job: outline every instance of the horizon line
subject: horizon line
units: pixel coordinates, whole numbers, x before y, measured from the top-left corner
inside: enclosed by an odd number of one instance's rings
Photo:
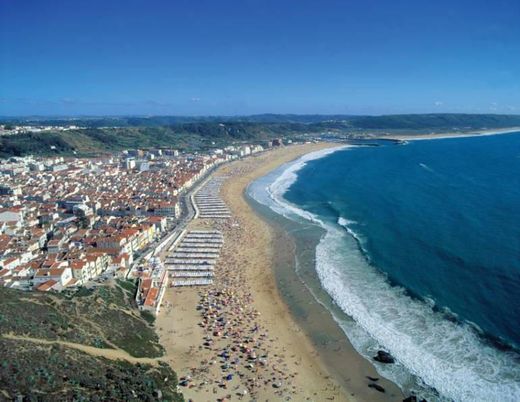
[[[373,117],[396,116],[439,115],[455,115],[496,116],[520,116],[520,113],[480,113],[458,112],[434,112],[394,113],[372,114],[322,113],[286,113],[262,112],[264,113],[242,114],[30,114],[8,115],[0,115],[0,119],[17,118],[126,118],[130,117],[151,118],[158,117],[199,118],[236,118],[245,117],[268,116],[318,116],[331,117],[335,116],[350,117]]]

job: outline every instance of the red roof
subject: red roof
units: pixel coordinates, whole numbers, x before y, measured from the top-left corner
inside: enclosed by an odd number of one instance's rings
[[[57,281],[51,279],[43,283],[37,287],[37,290],[40,291],[49,291],[55,284],[56,286]]]
[[[146,299],[144,304],[147,306],[155,306],[159,292],[159,289],[155,287],[154,287],[150,289],[146,297]]]

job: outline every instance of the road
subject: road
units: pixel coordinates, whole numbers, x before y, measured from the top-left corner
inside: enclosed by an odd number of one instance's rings
[[[135,259],[132,265],[126,274],[126,279],[131,272],[141,264],[143,258],[155,250],[162,240],[174,233],[174,235],[169,243],[164,246],[159,254],[159,259],[164,260],[170,246],[193,219],[195,215],[194,207],[191,200],[191,196],[195,194],[205,183],[216,169],[228,162],[224,162],[207,171],[204,175],[195,182],[191,189],[180,194],[179,199],[181,212],[179,218],[172,223],[173,227],[172,230],[167,231],[159,240],[152,243],[146,248],[140,252],[139,257]]]

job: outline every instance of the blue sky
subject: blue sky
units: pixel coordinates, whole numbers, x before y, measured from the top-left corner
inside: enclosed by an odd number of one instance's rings
[[[62,1],[0,0],[0,115],[118,114],[221,115],[271,113],[318,113],[373,114],[435,112],[520,113],[520,0],[515,0],[377,0],[310,1],[260,0],[172,0],[168,1],[140,0],[72,0]]]

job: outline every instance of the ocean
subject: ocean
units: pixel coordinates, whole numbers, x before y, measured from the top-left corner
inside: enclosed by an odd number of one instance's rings
[[[319,239],[312,254],[312,265],[321,287],[337,308],[329,310],[355,348],[369,360],[378,349],[388,350],[398,361],[392,365],[374,364],[380,373],[400,385],[405,393],[414,393],[432,400],[479,401],[519,401],[520,395],[520,132],[490,136],[412,141],[401,144],[386,141],[370,146],[346,146],[338,150],[318,151],[283,166],[252,184],[247,192],[250,196],[276,213],[308,230],[312,227]]]

